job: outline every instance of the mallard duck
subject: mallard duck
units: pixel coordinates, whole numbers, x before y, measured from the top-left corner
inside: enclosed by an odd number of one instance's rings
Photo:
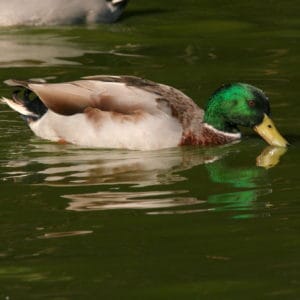
[[[27,0],[25,5],[24,0],[1,0],[0,5],[0,26],[10,26],[27,25],[31,26],[40,25],[57,25],[81,23],[95,23],[102,22],[107,23],[116,21],[120,16],[129,0],[49,0]]]
[[[224,85],[215,92],[209,99],[204,112],[186,95],[173,87],[132,76],[90,76],[77,81],[62,83],[50,83],[35,81],[6,80],[5,83],[16,88],[12,95],[12,99],[2,98],[5,103],[20,114],[26,121],[34,133],[39,137],[53,141],[70,143],[88,147],[119,148],[150,150],[186,145],[198,145],[202,146],[227,144],[240,139],[241,135],[238,126],[251,127],[271,145],[286,147],[288,143],[277,131],[274,124],[270,118],[270,107],[268,99],[261,90],[249,84],[239,83]]]

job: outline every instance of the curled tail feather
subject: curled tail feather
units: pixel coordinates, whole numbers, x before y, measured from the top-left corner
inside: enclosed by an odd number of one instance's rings
[[[11,86],[15,86],[17,88],[12,95],[12,99],[9,99],[2,96],[1,101],[20,114],[22,118],[24,118],[27,122],[36,120],[40,118],[44,115],[47,110],[46,106],[43,103],[38,96],[33,93],[28,87],[28,82],[22,81],[13,80],[9,80],[5,82],[5,83]]]
[[[2,96],[1,101],[6,104],[11,108],[20,114],[22,118],[29,122],[31,120],[36,120],[40,118],[40,116],[28,110],[24,104],[20,102],[17,102],[14,100],[3,97]]]

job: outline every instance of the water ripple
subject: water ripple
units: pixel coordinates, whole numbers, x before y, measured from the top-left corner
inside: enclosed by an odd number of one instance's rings
[[[252,152],[255,147],[249,148],[249,145],[230,145],[204,149],[193,147],[167,149],[159,151],[138,151],[116,150],[83,149],[70,145],[58,145],[51,143],[40,143],[34,138],[28,149],[24,150],[27,154],[19,155],[20,159],[4,161],[2,165],[1,181],[26,182],[34,186],[47,186],[53,189],[59,189],[60,197],[67,199],[66,210],[79,212],[135,209],[144,210],[147,215],[157,215],[199,213],[215,211],[237,211],[241,214],[253,216],[249,211],[257,208],[258,199],[273,192],[267,176],[267,169],[280,162],[279,157],[285,153],[268,147],[258,155],[257,164],[263,168],[255,166],[255,155],[252,164],[244,167],[237,163],[235,167],[232,163],[239,154],[246,151]],[[196,173],[199,178],[199,185],[190,185],[189,181]],[[273,207],[262,204],[259,209],[270,209]],[[191,179],[194,184],[196,179]],[[182,188],[178,189],[179,183]]]

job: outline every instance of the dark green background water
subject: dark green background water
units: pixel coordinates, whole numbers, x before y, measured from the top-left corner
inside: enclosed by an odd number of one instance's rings
[[[265,142],[247,130],[242,142],[229,146],[205,149],[191,147],[148,152],[117,150],[82,149],[69,145],[58,145],[35,138],[17,114],[0,104],[0,299],[249,299],[300,299],[300,216],[299,96],[300,22],[298,1],[204,1],[198,0],[132,1],[119,23],[110,25],[50,28],[22,28],[0,29],[0,81],[10,78],[52,78],[57,81],[73,80],[85,75],[104,74],[127,74],[140,76],[177,87],[192,97],[200,106],[221,83],[240,81],[251,83],[263,89],[269,95],[273,111],[273,118],[283,134],[292,144],[276,166],[268,169],[256,166],[256,158],[266,147]],[[9,97],[10,90],[1,84],[0,94]]]

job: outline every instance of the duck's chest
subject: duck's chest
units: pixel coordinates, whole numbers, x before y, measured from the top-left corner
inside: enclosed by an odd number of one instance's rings
[[[199,126],[189,128],[183,131],[181,140],[180,145],[199,145],[203,146],[216,145],[222,145],[233,142],[241,138],[241,133],[226,133],[215,129],[211,126],[202,122]]]

